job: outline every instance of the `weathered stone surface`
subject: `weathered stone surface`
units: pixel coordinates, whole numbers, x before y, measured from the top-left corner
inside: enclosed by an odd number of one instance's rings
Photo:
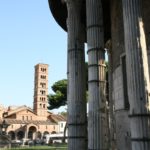
[[[106,109],[105,88],[105,67],[104,62],[105,58],[104,45],[104,35],[103,22],[102,5],[101,1],[97,0],[87,0],[86,2],[87,18],[87,34],[88,54],[88,72],[89,92],[89,98],[88,129],[88,149],[107,149],[108,147],[108,142],[107,137],[108,139],[107,124]]]
[[[131,142],[130,139],[131,141],[130,137],[131,139],[130,135],[131,137],[130,129],[130,125],[128,115],[130,113],[126,110],[121,109],[123,110],[118,110],[117,112],[117,109],[115,113],[116,125],[116,139],[117,149],[120,150],[131,150]]]
[[[86,150],[87,148],[87,131],[86,100],[86,93],[85,74],[85,66],[84,45],[84,33],[82,29],[82,24],[80,20],[80,15],[81,5],[82,1],[68,1],[67,3],[68,15],[67,25],[68,31],[68,150]]]
[[[150,116],[150,106],[149,108],[150,102],[150,91],[148,66],[147,53],[146,42],[144,30],[143,20],[142,13],[141,0],[122,0],[123,10],[124,25],[125,35],[125,45],[127,61],[127,67],[128,73],[127,71],[128,83],[128,92],[130,104],[130,118],[131,138],[132,150],[149,150],[150,148],[150,130],[149,126]]]

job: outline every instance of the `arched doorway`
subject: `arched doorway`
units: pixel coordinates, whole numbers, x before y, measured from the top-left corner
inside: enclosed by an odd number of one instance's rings
[[[43,136],[49,134],[49,132],[48,131],[44,131]]]
[[[40,131],[36,132],[36,139],[41,139],[42,135]]]
[[[13,131],[9,131],[8,134],[11,140],[15,140],[15,132]]]
[[[24,138],[24,131],[18,131],[17,134],[17,139],[20,140]]]
[[[52,131],[51,134],[56,134],[56,131]]]
[[[33,140],[34,138],[35,140],[36,133],[36,129],[37,131],[36,127],[32,126],[29,128],[28,134],[28,138]]]

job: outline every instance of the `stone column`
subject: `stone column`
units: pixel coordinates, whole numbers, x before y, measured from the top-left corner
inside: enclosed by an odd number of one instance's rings
[[[103,20],[102,7],[101,0],[86,0],[86,4],[87,24],[87,34],[88,54],[88,62],[89,92],[89,101],[88,132],[88,149],[93,150],[102,150],[107,149],[106,138],[105,134],[106,130],[106,108],[104,95],[105,89],[105,61],[104,63],[105,57],[104,45],[103,24]]]
[[[67,0],[68,18],[67,22],[68,36],[68,95],[67,93],[68,97],[67,96],[68,102],[68,150],[86,150],[87,148],[87,126],[86,107],[86,94],[85,73],[85,63],[84,44],[84,40],[83,25],[81,24],[81,20],[80,16],[82,0]]]
[[[18,140],[17,134],[17,130],[15,133],[15,140]]]
[[[145,36],[143,23],[142,19],[141,4],[142,0],[122,0],[123,10],[124,25],[125,37],[125,44],[127,63],[127,72],[128,86],[128,90],[130,105],[130,118],[131,136],[132,150],[149,150],[150,148],[150,115],[150,108],[149,104],[150,98],[150,94],[149,89],[150,91],[149,80],[148,65]]]
[[[28,139],[28,127],[26,126],[24,131],[25,135],[24,136],[25,140]]]
[[[113,89],[113,75],[112,64],[113,66],[112,62],[113,64],[112,53],[112,44],[110,40],[107,43],[106,47],[107,45],[108,64],[108,74],[109,92],[108,94],[109,98],[109,123],[110,139],[110,145],[112,150],[114,150],[116,146],[114,135],[115,133],[115,124],[114,109],[114,108],[113,91],[112,93]]]

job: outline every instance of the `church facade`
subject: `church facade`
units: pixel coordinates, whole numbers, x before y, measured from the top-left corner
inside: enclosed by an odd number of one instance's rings
[[[34,89],[34,91],[33,110],[25,105],[18,107],[9,106],[8,108],[3,108],[5,107],[0,106],[0,119],[1,123],[4,119],[9,125],[6,131],[10,136],[12,141],[13,140],[21,140],[25,139],[25,140],[29,139],[33,140],[34,139],[42,139],[45,134],[61,133],[64,132],[65,124],[66,124],[66,120],[62,115],[58,115],[48,112],[47,108],[48,104],[47,98],[48,92],[48,65],[46,64],[37,64],[35,67]]]

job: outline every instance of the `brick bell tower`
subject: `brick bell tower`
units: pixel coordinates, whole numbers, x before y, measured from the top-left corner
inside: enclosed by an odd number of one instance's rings
[[[34,88],[34,100],[33,104],[34,108],[33,109],[34,113],[41,117],[41,119],[43,118],[44,120],[47,116],[47,110],[48,102],[47,98],[48,92],[48,64],[38,64],[36,65],[35,66],[35,71]]]

